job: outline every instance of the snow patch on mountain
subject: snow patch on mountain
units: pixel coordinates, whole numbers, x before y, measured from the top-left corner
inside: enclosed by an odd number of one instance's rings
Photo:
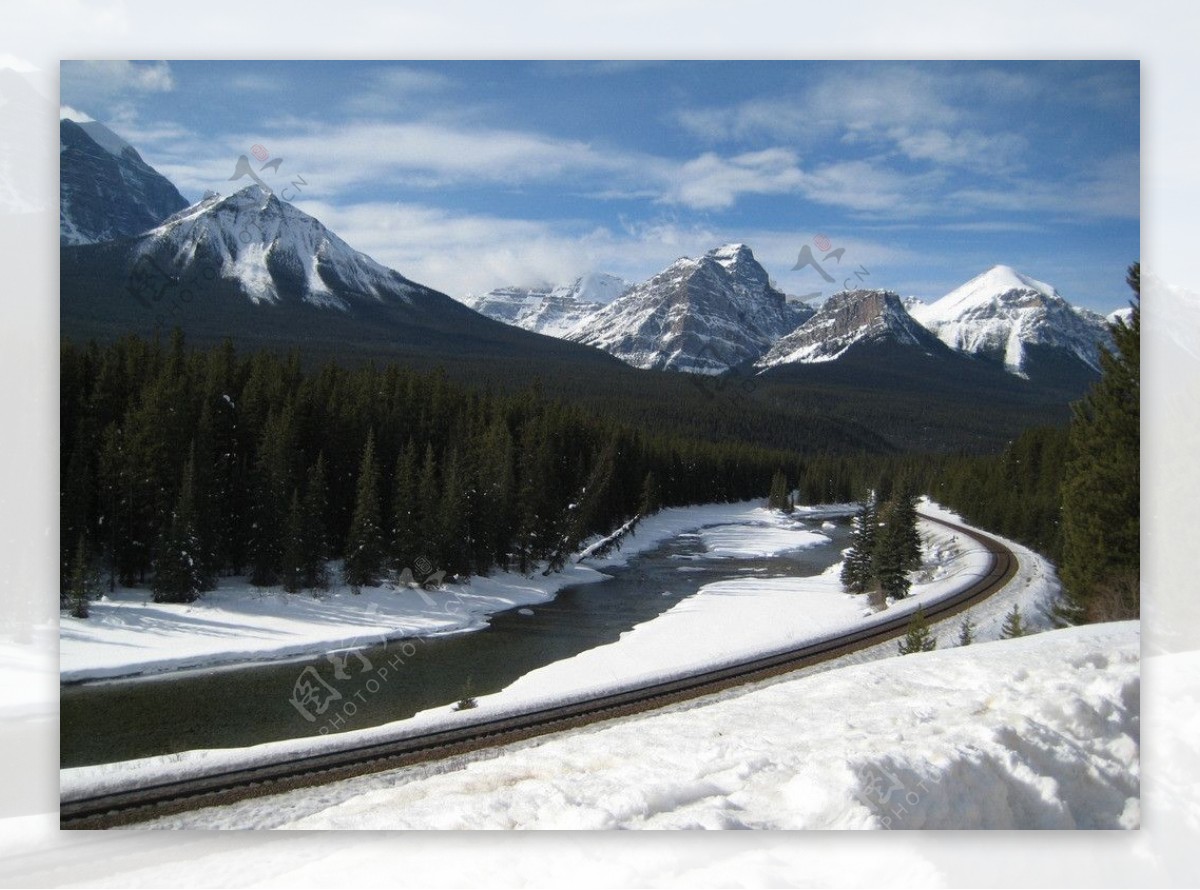
[[[469,294],[461,300],[464,304],[495,320],[548,336],[563,337],[607,303],[629,289],[630,283],[618,277],[604,273],[591,273],[577,279],[571,284],[554,287],[546,286],[534,288],[510,287],[499,288],[480,295]]]
[[[912,316],[951,348],[1001,361],[1009,372],[1026,377],[1027,347],[1031,345],[1051,346],[1068,352],[1093,369],[1099,371],[1099,346],[1110,342],[1104,317],[1089,310],[1072,306],[1050,285],[1027,276],[1008,266],[998,264],[930,305],[913,305]]]

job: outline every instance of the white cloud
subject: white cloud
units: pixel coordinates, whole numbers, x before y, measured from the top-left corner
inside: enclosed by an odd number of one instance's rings
[[[64,105],[60,107],[60,120],[70,120],[81,123],[93,121],[95,119],[90,116],[69,106]]]
[[[775,148],[724,158],[710,152],[683,164],[671,176],[673,183],[667,199],[695,209],[725,209],[731,207],[742,194],[784,194],[798,190],[805,181],[805,175],[798,167],[795,153],[785,149]]]
[[[436,71],[406,66],[390,66],[373,70],[365,76],[361,89],[346,99],[344,105],[345,110],[353,114],[372,115],[392,112],[419,99],[451,88],[454,82],[450,77]]]
[[[645,280],[681,256],[698,256],[724,243],[746,242],[769,273],[791,292],[800,292],[807,284],[790,271],[800,247],[815,232],[715,227],[666,215],[652,220],[622,220],[612,228],[579,221],[543,221],[474,214],[456,214],[424,205],[374,202],[340,206],[323,201],[302,198],[294,202],[356,248],[416,281],[455,296],[484,292],[499,287],[566,283],[590,271],[605,271],[633,281]],[[848,248],[842,265],[867,265],[883,287],[897,268],[919,268],[925,258],[893,245],[832,232],[836,245]]]
[[[1010,182],[1004,188],[982,187],[962,189],[947,196],[947,201],[958,202],[977,210],[1035,214],[1053,214],[1061,220],[1138,219],[1140,215],[1140,173],[1137,155],[1122,154],[1106,158],[1067,180],[1042,181],[1027,179]]]
[[[1016,169],[1019,164],[1018,160],[1028,147],[1028,140],[1019,134],[1003,133],[988,135],[969,130],[952,134],[942,130],[934,129],[916,132],[903,128],[895,128],[888,133],[903,154],[912,160],[926,160],[938,165],[947,165],[965,168],[987,173],[999,173]]]
[[[168,92],[174,89],[174,79],[169,65],[166,61],[148,62],[136,62],[120,60],[92,60],[88,61],[63,61],[60,69],[64,95],[70,95],[73,99],[77,94],[113,98],[127,93]]]

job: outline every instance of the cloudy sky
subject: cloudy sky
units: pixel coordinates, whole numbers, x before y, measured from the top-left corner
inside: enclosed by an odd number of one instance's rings
[[[643,280],[682,255],[696,255],[728,241],[746,242],[785,292],[804,296],[833,291],[811,267],[792,272],[801,246],[817,242],[846,250],[827,264],[835,279],[857,270],[867,284],[933,300],[997,262],[1053,284],[1072,301],[1104,312],[1125,304],[1124,268],[1139,255],[1139,67],[1137,62],[936,63],[714,62],[219,62],[62,62],[61,96],[68,113],[104,121],[194,201],[208,189],[228,193],[249,181],[229,181],[239,154],[283,160],[262,178],[353,245],[414,279],[457,296],[499,286],[565,282],[592,270]]]

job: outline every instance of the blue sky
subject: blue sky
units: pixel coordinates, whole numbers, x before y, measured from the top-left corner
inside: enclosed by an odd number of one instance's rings
[[[800,296],[833,290],[810,268],[792,272],[800,247],[822,236],[845,251],[830,271],[867,270],[867,284],[933,300],[998,262],[1050,283],[1071,301],[1103,312],[1126,304],[1124,269],[1139,253],[1139,67],[1137,62],[109,62],[62,62],[62,104],[106,123],[194,201],[209,189],[228,193],[248,181],[229,182],[237,157],[258,146],[283,163],[262,177],[353,245],[416,280],[455,295],[499,286],[565,282],[593,270],[642,281],[677,258],[733,241],[748,243],[781,289]]]

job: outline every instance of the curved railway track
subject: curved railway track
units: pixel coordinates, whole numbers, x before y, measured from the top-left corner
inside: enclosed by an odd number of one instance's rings
[[[885,642],[905,633],[910,617],[903,615],[790,650],[672,680],[515,715],[466,725],[417,736],[318,753],[284,761],[160,783],[60,802],[60,827],[70,829],[94,829],[129,824],[189,810],[331,782],[359,775],[440,759],[576,727],[639,713],[789,672]],[[1017,557],[999,541],[959,525],[921,515],[925,519],[945,526],[979,543],[991,556],[988,571],[968,586],[924,610],[929,621],[942,620],[964,610],[1003,588],[1017,571]]]

